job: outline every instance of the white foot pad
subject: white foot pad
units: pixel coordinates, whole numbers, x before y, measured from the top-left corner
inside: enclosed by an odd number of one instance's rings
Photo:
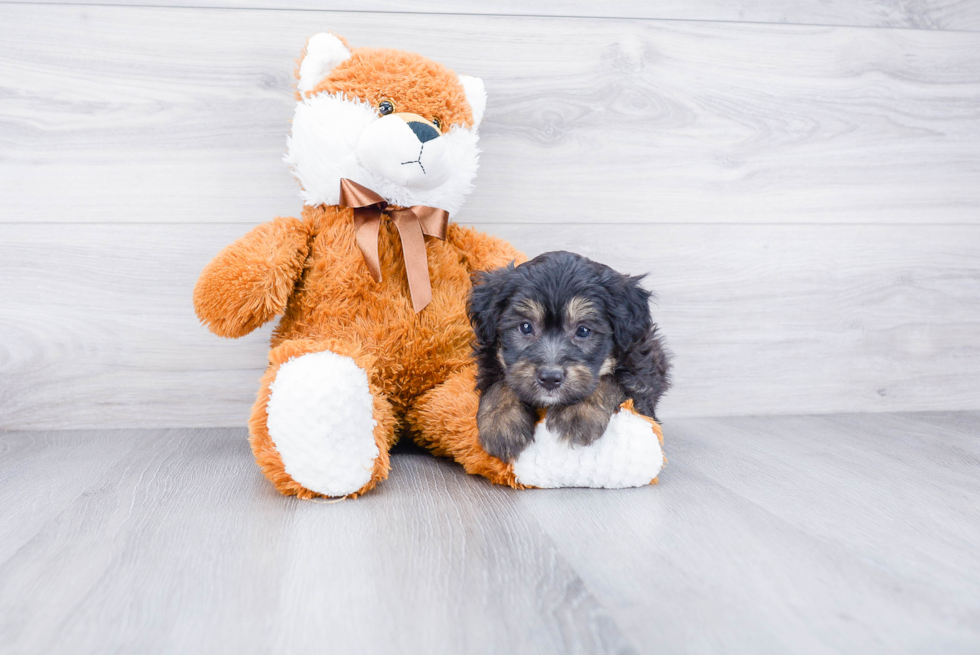
[[[366,373],[351,358],[326,351],[294,357],[281,365],[270,388],[267,425],[270,436],[282,459],[286,472],[296,481],[311,490],[329,496],[343,496],[357,491],[371,479],[374,464],[379,452],[373,433],[376,423],[373,417],[373,401]]]
[[[656,434],[648,421],[627,410],[620,410],[611,420],[603,436],[587,447],[569,445],[547,429],[546,421],[539,422],[536,428],[534,442],[525,449],[514,463],[513,469],[519,483],[542,488],[577,487],[610,488],[634,487],[648,485],[659,474],[664,462],[663,454]]]

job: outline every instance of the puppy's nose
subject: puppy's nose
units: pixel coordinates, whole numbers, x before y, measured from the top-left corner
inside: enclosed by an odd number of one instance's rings
[[[555,368],[547,368],[543,369],[539,369],[537,373],[537,379],[539,384],[547,390],[553,390],[560,386],[563,380],[563,373],[561,369]]]
[[[440,136],[439,132],[429,124],[418,121],[409,121],[407,124],[421,143],[425,143]]]

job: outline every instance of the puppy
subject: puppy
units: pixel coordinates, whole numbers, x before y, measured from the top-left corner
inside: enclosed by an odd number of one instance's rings
[[[532,441],[538,408],[547,408],[547,427],[572,444],[589,445],[603,434],[612,415],[628,397],[633,400],[636,411],[655,419],[658,400],[668,387],[669,359],[648,309],[651,293],[640,287],[641,277],[629,277],[572,252],[547,252],[515,268],[511,266],[476,276],[469,300],[468,313],[475,332],[474,352],[478,363],[477,388],[481,394],[477,420],[481,443],[487,452],[504,461],[512,461]]]

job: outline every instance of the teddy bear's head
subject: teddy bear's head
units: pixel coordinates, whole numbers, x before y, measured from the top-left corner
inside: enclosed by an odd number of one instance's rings
[[[341,178],[348,178],[375,191],[390,203],[403,206],[428,205],[456,213],[469,190],[478,165],[477,130],[485,108],[486,96],[481,79],[457,75],[442,65],[416,54],[388,49],[349,48],[344,40],[326,32],[310,38],[298,70],[298,100],[285,159],[299,180],[305,205],[338,205]]]

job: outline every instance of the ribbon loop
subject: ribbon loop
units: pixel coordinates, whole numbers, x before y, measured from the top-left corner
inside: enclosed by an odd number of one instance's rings
[[[419,205],[415,205],[410,208],[418,220],[424,234],[443,240],[446,238],[446,233],[449,221],[449,214],[445,210],[427,206]]]
[[[432,297],[424,235],[432,236],[445,241],[449,219],[448,212],[438,208],[421,205],[404,208],[388,204],[386,200],[372,190],[349,179],[342,178],[340,182],[340,206],[353,208],[355,238],[370,273],[376,282],[381,282],[382,278],[378,246],[378,240],[382,214],[388,212],[399,234],[413,308],[417,314],[431,301]]]

